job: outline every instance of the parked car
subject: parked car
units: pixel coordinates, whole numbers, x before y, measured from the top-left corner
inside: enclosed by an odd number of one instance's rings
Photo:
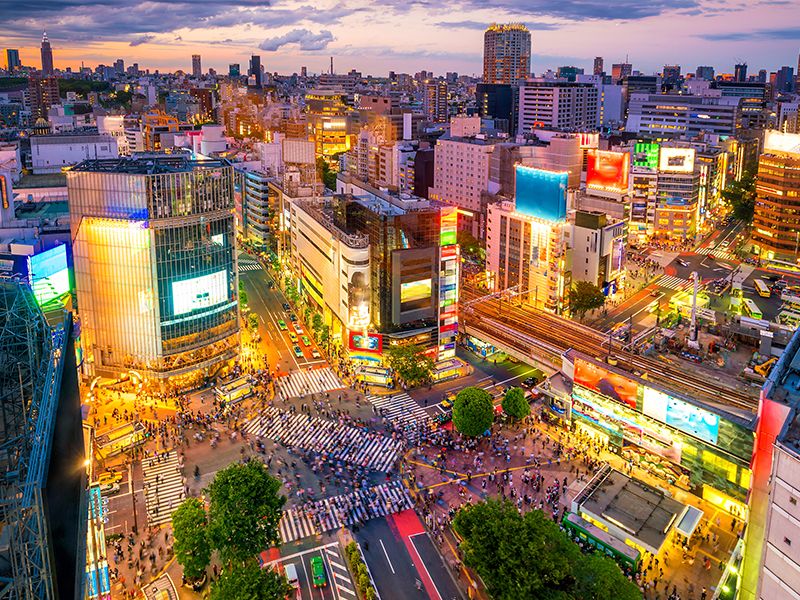
[[[316,349],[312,349],[311,353],[313,358],[318,359],[322,358],[320,352]]]
[[[297,358],[301,358],[304,356],[302,350],[299,346],[295,345],[293,348],[294,353]]]
[[[314,587],[323,587],[327,585],[327,577],[323,561],[320,556],[315,556],[310,559],[310,563],[312,576],[312,582]]]
[[[303,345],[307,347],[311,345],[310,339],[306,335],[302,335],[301,338]]]

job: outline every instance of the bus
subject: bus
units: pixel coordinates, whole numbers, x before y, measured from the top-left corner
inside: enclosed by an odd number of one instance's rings
[[[800,325],[800,313],[795,312],[790,310],[784,310],[779,313],[777,318],[777,322],[782,325],[786,325],[793,328],[798,328]]]
[[[244,375],[230,381],[218,384],[214,389],[215,397],[219,400],[223,401],[228,404],[232,404],[253,394],[252,386],[249,376]]]
[[[742,302],[742,314],[751,318],[760,320],[763,319],[763,314],[754,301],[748,298],[744,298]]]
[[[573,539],[588,545],[609,556],[623,566],[629,568],[634,574],[638,570],[641,560],[641,555],[640,551],[615,537],[574,513],[567,513],[563,519],[562,524]]]
[[[95,438],[96,452],[97,459],[101,461],[119,454],[126,450],[143,444],[146,440],[146,433],[144,425],[139,422],[134,423],[127,423],[112,429]]]
[[[755,289],[759,296],[766,298],[771,297],[771,291],[764,281],[760,279],[754,279],[754,285]]]

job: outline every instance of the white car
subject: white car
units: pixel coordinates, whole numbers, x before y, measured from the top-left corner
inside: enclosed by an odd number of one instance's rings
[[[313,348],[311,353],[313,358],[317,359],[321,358],[321,355],[319,351],[315,348]]]
[[[103,494],[107,496],[114,495],[120,491],[120,485],[116,481],[112,483],[106,483],[100,485],[100,489]]]

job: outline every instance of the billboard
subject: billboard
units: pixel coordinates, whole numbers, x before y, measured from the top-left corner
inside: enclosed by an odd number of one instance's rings
[[[786,133],[775,130],[768,130],[765,132],[764,147],[765,154],[770,151],[794,154],[800,154],[800,134],[794,133]]]
[[[177,316],[213,306],[228,301],[229,294],[226,269],[217,272],[172,283],[173,316]]]
[[[574,366],[574,382],[635,409],[636,410],[639,396],[639,384],[623,376],[608,370],[600,366],[582,359],[576,358]]]
[[[550,171],[516,164],[515,168],[516,182],[516,211],[522,214],[549,221],[563,221],[566,217],[566,194],[568,178],[568,173]]]
[[[28,263],[29,281],[37,303],[42,306],[70,291],[69,276],[69,271],[67,262],[66,245],[62,244],[51,249],[32,256],[28,257]]]
[[[406,283],[401,283],[401,290],[400,295],[401,303],[411,302],[418,300],[428,299],[431,297],[432,287],[432,277],[420,280]]]
[[[382,334],[354,331],[349,331],[349,347],[351,351],[358,352],[365,352],[378,354],[382,353]]]
[[[636,142],[634,148],[633,161],[633,165],[637,167],[643,167],[654,170],[658,168],[659,164],[659,156],[660,144],[656,142],[646,142]]]
[[[627,191],[629,186],[630,156],[627,152],[618,152],[589,149],[587,153],[587,165],[586,184],[587,188],[610,191],[623,192]]]
[[[683,432],[716,445],[719,437],[719,416],[704,409],[695,406],[657,390],[645,386],[643,394],[643,413],[657,420]]]
[[[659,166],[659,170],[663,172],[682,173],[689,173],[694,170],[695,150],[692,148],[682,148],[662,147],[660,151]]]
[[[457,241],[458,213],[458,207],[450,206],[448,207],[443,207],[440,212],[440,246],[456,245]]]

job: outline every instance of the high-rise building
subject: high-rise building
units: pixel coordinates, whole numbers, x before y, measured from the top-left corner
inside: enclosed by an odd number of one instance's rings
[[[307,67],[305,66],[301,66],[301,70],[300,75],[302,78],[306,78],[307,76]]]
[[[47,118],[48,112],[51,106],[60,104],[58,80],[52,77],[43,78],[32,76],[28,80],[28,86],[25,91],[24,98],[25,104],[34,118]]]
[[[797,191],[800,187],[800,134],[783,133],[771,130],[765,132],[764,151],[759,160],[758,171],[756,201],[752,232],[752,240],[762,256],[770,259],[775,257],[789,260],[793,263],[800,255],[800,200],[797,196]]]
[[[632,65],[626,62],[624,63],[616,63],[612,64],[612,80],[616,82],[626,78],[632,75]]]
[[[240,77],[240,64],[238,63],[233,63],[229,65],[229,77],[233,78],[237,78]]]
[[[577,76],[584,74],[584,69],[573,66],[562,66],[558,68],[556,74],[558,78],[562,78],[568,81],[573,82],[575,81]]]
[[[743,82],[747,81],[747,63],[739,63],[735,64],[734,73],[734,80],[737,82]]]
[[[681,79],[681,69],[680,65],[664,65],[662,75],[663,83],[668,85],[674,87],[678,85]]]
[[[476,101],[480,117],[495,119],[495,129],[511,134],[517,131],[517,112],[518,88],[509,84],[493,84],[479,83],[476,87]]]
[[[784,66],[776,73],[775,86],[774,93],[792,93],[795,89],[794,69],[792,67]]]
[[[598,89],[593,84],[556,81],[539,79],[526,82],[520,86],[518,109],[518,133],[530,133],[532,128],[537,127],[575,131],[591,130],[597,128],[598,110]]]
[[[710,97],[681,94],[662,94],[632,93],[629,99],[626,131],[661,137],[666,136],[677,138],[683,137],[690,138],[705,133],[727,136],[735,135],[739,127],[740,107],[740,97]]]
[[[510,24],[492,24],[484,33],[484,60],[483,83],[495,83],[516,84],[528,78],[530,74],[531,44],[531,34],[525,25],[517,23]]]
[[[124,75],[125,73],[124,61],[121,57],[115,61],[114,65],[114,69],[117,75]]]
[[[192,160],[187,155],[151,156],[144,158],[87,161],[70,170],[67,176],[75,274],[86,375],[107,374],[114,376],[132,369],[149,379],[184,387],[193,386],[215,374],[237,357],[239,348],[238,278],[235,251],[233,166],[226,160]]]
[[[21,64],[18,49],[6,49],[6,63],[8,71],[14,71],[20,68]]]
[[[695,73],[697,78],[706,80],[713,81],[715,77],[715,71],[714,67],[710,66],[698,66]]]
[[[260,88],[262,84],[262,72],[261,61],[260,56],[256,55],[252,55],[250,60],[248,72],[248,77],[254,77],[253,83],[254,87]]]
[[[762,83],[767,83],[768,79],[768,74],[766,70],[764,69],[760,69],[757,78],[757,82]]]
[[[426,82],[425,87],[425,95],[423,99],[424,110],[427,118],[429,121],[437,123],[447,122],[448,118],[448,90],[446,81],[440,79]]]
[[[41,54],[42,72],[45,77],[52,76],[54,72],[52,48],[45,32],[44,31],[41,46]]]
[[[593,75],[604,75],[604,61],[603,57],[595,57],[593,67]]]
[[[197,79],[198,79],[202,76],[201,55],[195,53],[192,57],[192,76]]]

